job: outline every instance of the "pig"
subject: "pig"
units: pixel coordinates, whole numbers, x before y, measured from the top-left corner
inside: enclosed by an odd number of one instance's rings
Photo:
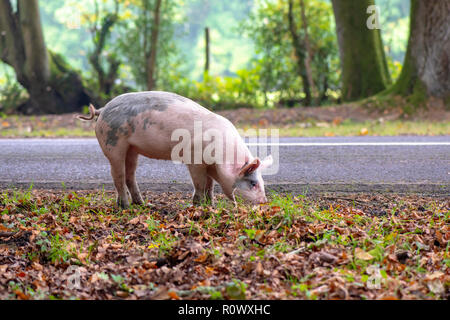
[[[130,195],[132,204],[140,205],[144,204],[135,176],[139,155],[154,159],[165,160],[173,160],[172,150],[180,141],[174,141],[172,135],[175,130],[182,129],[194,136],[195,132],[195,123],[202,125],[202,134],[211,128],[223,133],[223,150],[233,150],[237,153],[230,157],[231,161],[188,161],[184,162],[188,168],[194,189],[192,200],[194,205],[198,205],[204,202],[214,202],[213,190],[215,182],[219,183],[225,195],[236,204],[236,195],[253,204],[261,204],[267,202],[261,170],[272,165],[273,161],[271,155],[263,160],[253,157],[243,140],[234,126],[229,120],[205,108],[193,101],[174,93],[159,91],[149,91],[123,94],[113,99],[102,108],[97,110],[92,104],[89,106],[90,116],[79,115],[78,120],[91,121],[97,117],[95,131],[98,142],[111,167],[111,173],[117,193],[117,204],[119,208],[126,209],[130,204],[128,196]],[[195,141],[191,141],[188,146],[193,152]],[[201,147],[205,147],[207,143],[202,137]]]

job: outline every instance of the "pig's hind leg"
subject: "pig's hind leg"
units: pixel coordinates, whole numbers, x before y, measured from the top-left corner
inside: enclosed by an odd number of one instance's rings
[[[214,203],[214,196],[213,192],[214,186],[214,180],[207,174],[207,170],[206,166],[202,165],[188,165],[188,167],[191,177],[194,188],[193,201],[193,205],[197,206],[203,203]]]
[[[137,184],[135,174],[138,162],[138,157],[139,155],[136,150],[132,147],[130,147],[126,155],[125,169],[126,173],[126,184],[130,192],[133,204],[142,205],[144,202],[142,198],[141,193]]]
[[[124,144],[116,146],[112,149],[104,148],[102,147],[105,155],[109,161],[111,166],[111,173],[117,193],[118,193],[117,202],[118,207],[124,209],[129,208],[128,191],[126,184],[126,175],[125,164],[127,152],[129,146]]]

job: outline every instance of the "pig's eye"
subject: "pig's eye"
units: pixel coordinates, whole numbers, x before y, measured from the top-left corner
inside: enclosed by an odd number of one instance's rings
[[[250,185],[252,189],[257,187],[258,183],[255,181],[250,181]]]

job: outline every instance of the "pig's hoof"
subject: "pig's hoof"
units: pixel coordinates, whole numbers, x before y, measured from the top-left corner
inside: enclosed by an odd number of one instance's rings
[[[211,198],[203,196],[194,196],[192,200],[194,206],[210,205],[214,205],[214,200],[211,199]]]
[[[124,202],[119,200],[117,200],[117,207],[120,209],[125,210],[130,208],[128,207],[130,207],[128,202]]]

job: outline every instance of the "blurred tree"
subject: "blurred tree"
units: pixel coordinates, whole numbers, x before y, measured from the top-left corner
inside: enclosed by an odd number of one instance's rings
[[[260,88],[266,95],[270,92],[280,92],[279,101],[283,104],[293,105],[301,99],[304,105],[320,104],[328,99],[329,89],[337,90],[339,72],[336,39],[332,24],[332,10],[330,5],[324,1],[318,0],[287,1],[281,0],[259,0],[255,12],[250,15],[250,19],[243,23],[243,27],[249,37],[254,41],[258,57],[255,61],[260,78]]]
[[[298,28],[294,19],[294,4],[293,0],[289,0],[288,7],[288,14],[289,28],[293,43],[294,50],[296,57],[299,73],[301,77],[305,94],[304,105],[307,106],[311,105],[312,101],[312,91],[315,92],[315,88],[311,68],[312,51],[309,39],[308,22],[305,12],[305,4],[303,0],[300,0],[301,17],[303,33],[303,37],[300,36],[297,31]]]
[[[173,71],[172,60],[177,51],[174,42],[174,24],[178,22],[175,18],[175,11],[178,6],[178,0],[130,0],[127,7],[128,13],[127,19],[123,19],[120,30],[120,36],[118,40],[120,46],[119,50],[127,65],[129,66],[139,87],[144,87],[149,90],[157,88],[162,80],[161,78],[166,77],[168,73]]]
[[[150,43],[150,47],[145,49],[146,56],[147,88],[149,90],[153,90],[156,85],[156,68],[158,49],[158,41],[160,30],[161,6],[162,0],[155,0],[153,11],[153,22],[150,29],[151,31]],[[145,4],[145,8],[146,12],[150,9],[148,6],[148,2],[144,0]]]
[[[447,99],[447,104],[450,104],[450,1],[446,0],[437,0],[433,1],[419,0],[411,0],[410,34],[406,56],[401,74],[397,82],[384,93],[387,94],[396,94],[408,97],[410,101],[415,105],[423,103],[429,95],[442,99]]]
[[[97,0],[95,2],[95,12],[90,29],[94,47],[93,51],[89,53],[89,61],[93,68],[97,76],[98,94],[103,95],[105,99],[108,99],[115,85],[118,75],[118,70],[121,62],[116,52],[110,50],[106,50],[107,43],[111,35],[112,29],[119,20],[119,0],[114,0],[114,12],[109,12],[106,10],[106,13],[102,13]]]
[[[35,112],[60,113],[80,110],[83,105],[89,104],[89,98],[84,89],[80,77],[67,65],[62,57],[47,50],[42,29],[38,4],[38,0],[18,0],[15,4],[9,0],[0,0],[0,57],[2,61],[12,66],[15,70],[17,79],[27,90],[30,97],[21,110],[27,113]]]
[[[344,100],[350,101],[368,97],[380,92],[384,90],[391,82],[388,70],[386,58],[382,42],[380,30],[376,29],[369,29],[367,26],[367,21],[369,17],[367,10],[369,6],[374,5],[374,0],[360,0],[356,1],[332,0],[336,25],[342,69],[342,96]]]
[[[376,5],[378,5],[380,9],[380,17],[381,33],[385,50],[388,58],[390,58],[394,62],[403,63],[407,45],[409,32],[410,0],[375,0]],[[391,74],[393,80],[395,76]]]
[[[185,18],[183,22],[176,25],[175,32],[177,43],[181,53],[185,56],[182,63],[186,65],[186,71],[191,78],[199,80],[203,78],[205,59],[205,53],[204,28],[208,27],[210,31],[210,75],[235,76],[237,71],[248,66],[249,61],[253,55],[253,47],[252,43],[243,37],[241,30],[237,27],[241,21],[247,19],[253,5],[254,0],[184,0],[181,13]]]

